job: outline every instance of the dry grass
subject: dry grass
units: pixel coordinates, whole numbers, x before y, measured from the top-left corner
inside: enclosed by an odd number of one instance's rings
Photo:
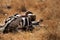
[[[60,40],[60,0],[0,0],[0,24],[4,24],[4,20],[10,16],[16,13],[22,14],[25,13],[21,10],[23,10],[23,7],[27,9],[25,10],[29,10],[32,11],[35,15],[36,13],[37,19],[35,20],[42,19],[44,20],[42,24],[46,25],[44,26],[43,27],[39,29],[40,28],[34,29],[33,33],[29,32],[24,32],[14,33],[16,34],[12,33],[4,34],[0,34],[0,40]],[[45,28],[44,29],[44,27],[45,27]],[[47,29],[46,30],[46,28],[47,28]]]

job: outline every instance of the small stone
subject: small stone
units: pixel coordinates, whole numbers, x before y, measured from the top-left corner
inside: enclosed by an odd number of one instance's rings
[[[7,6],[7,9],[11,9],[11,6]]]

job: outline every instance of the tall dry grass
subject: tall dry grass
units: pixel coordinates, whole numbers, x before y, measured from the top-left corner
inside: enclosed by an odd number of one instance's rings
[[[12,15],[16,14],[17,13],[22,14],[26,12],[23,11],[21,11],[25,9],[28,10],[34,13],[35,15],[36,13],[37,18],[36,16],[37,19],[35,20],[43,19],[44,20],[42,24],[46,25],[41,28],[34,29],[33,33],[29,32],[24,32],[14,33],[16,34],[12,33],[4,34],[0,34],[0,40],[60,40],[60,0],[0,0],[0,24],[4,24],[5,19]],[[44,29],[44,27],[45,27],[45,28]],[[46,30],[46,28],[47,28],[47,29]],[[39,30],[38,31],[38,29],[39,29]],[[23,8],[24,8],[24,9],[23,9]]]

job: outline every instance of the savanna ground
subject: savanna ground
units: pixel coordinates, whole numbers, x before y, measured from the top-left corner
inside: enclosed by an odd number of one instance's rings
[[[39,27],[35,28],[32,33],[30,32],[24,32],[14,33],[2,34],[1,32],[0,36],[0,40],[60,40],[60,0],[0,0],[0,25],[3,25],[5,20],[6,19],[10,16],[16,14],[16,13],[23,14],[25,13],[24,10],[25,9],[30,11],[34,13],[35,15],[36,13],[37,18],[36,16],[37,19],[35,20],[43,19],[43,22],[40,24],[46,25],[41,27],[42,28]]]

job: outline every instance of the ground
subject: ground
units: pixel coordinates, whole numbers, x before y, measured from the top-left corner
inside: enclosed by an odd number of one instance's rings
[[[37,17],[36,18],[38,18],[36,20],[43,19],[43,22],[41,23],[42,27],[37,27],[37,28],[35,28],[32,33],[31,32],[18,32],[18,33],[8,33],[8,34],[2,34],[2,33],[0,34],[0,40],[60,40],[60,0],[0,0],[0,25],[4,25],[4,22],[9,16],[14,15],[14,14],[19,13],[19,14],[24,14],[25,12],[23,12],[27,10],[33,12],[34,14],[36,14]],[[44,24],[42,25],[42,24]],[[43,26],[44,25],[44,26]]]

